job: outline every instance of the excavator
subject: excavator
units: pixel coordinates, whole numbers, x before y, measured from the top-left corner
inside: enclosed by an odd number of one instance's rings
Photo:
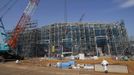
[[[19,55],[17,55],[15,51],[19,35],[21,33],[25,30],[27,24],[31,19],[31,17],[37,7],[39,3],[39,0],[29,0],[29,2],[25,9],[24,10],[21,17],[18,22],[15,28],[11,31],[10,35],[9,35],[5,32],[5,28],[1,17],[0,18],[0,60],[1,62],[5,62],[6,60],[10,60],[15,59],[20,60],[24,58],[25,57],[23,57]]]

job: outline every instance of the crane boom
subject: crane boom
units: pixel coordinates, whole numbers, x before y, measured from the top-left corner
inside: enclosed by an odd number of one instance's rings
[[[8,44],[11,48],[15,48],[16,46],[17,41],[20,33],[24,31],[25,28],[27,23],[29,22],[34,11],[38,5],[39,1],[40,0],[29,0],[29,2],[22,15],[14,30],[13,30],[11,34],[11,38],[7,41]]]
[[[82,21],[85,15],[85,14],[86,13],[82,14],[79,20],[79,22],[83,22]]]

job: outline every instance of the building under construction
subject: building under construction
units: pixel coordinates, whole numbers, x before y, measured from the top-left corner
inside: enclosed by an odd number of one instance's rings
[[[66,55],[71,54],[75,55],[79,53],[85,53],[85,55],[95,55],[99,56],[108,55],[122,55],[124,52],[128,47],[128,38],[124,22],[122,21],[114,23],[79,23],[81,22],[75,23],[55,23],[50,25],[44,26],[38,29],[35,29],[28,31],[23,32],[20,36],[18,44],[18,49],[17,53],[18,53],[25,56],[44,56],[45,54],[49,56],[54,56],[57,54],[64,54]]]

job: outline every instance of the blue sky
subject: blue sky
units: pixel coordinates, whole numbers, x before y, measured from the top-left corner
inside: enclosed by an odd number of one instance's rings
[[[134,36],[134,16],[134,0],[67,0],[67,16],[68,22],[78,22],[82,14],[85,14],[82,21],[85,22],[103,22],[110,23],[115,21],[119,21],[123,19],[125,22],[127,30],[129,36]],[[61,22],[64,22],[64,1],[66,0],[40,0],[39,6],[38,7],[32,18],[34,20],[38,20],[39,27],[49,24]],[[9,12],[3,17],[3,21],[7,30],[11,30],[15,27],[21,16],[23,11],[25,8],[28,2],[28,0],[18,0],[17,2]],[[8,0],[0,0],[0,6],[1,8],[2,4],[6,3]],[[9,0],[11,1],[16,1],[14,0]],[[1,17],[1,12],[0,15]]]

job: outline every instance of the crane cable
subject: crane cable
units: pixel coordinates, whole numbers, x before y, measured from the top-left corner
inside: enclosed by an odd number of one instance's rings
[[[4,29],[2,30],[5,32],[0,34],[2,34],[6,36],[8,35],[4,33],[7,31],[5,29],[4,24],[2,20],[2,18],[0,18],[0,25],[1,23],[0,28]]]
[[[11,9],[17,2],[17,0],[15,0],[11,5],[11,0],[10,0],[0,8],[0,13],[2,13],[2,15],[0,15],[0,29],[1,27],[4,31],[5,32],[6,32],[5,29],[4,24],[2,20],[4,16],[8,13],[9,9],[10,11]],[[8,9],[5,9],[6,8]],[[4,34],[5,33],[3,33],[3,34]]]
[[[11,1],[9,0],[7,1],[9,2],[5,3],[2,7],[1,5],[0,12],[4,11],[5,7],[6,9],[7,7]]]
[[[82,21],[85,15],[85,13],[83,13],[80,18],[79,21],[79,22],[83,22]]]
[[[13,1],[11,5],[11,0],[9,0],[4,6],[0,8],[0,10],[3,10],[2,16],[1,14],[0,18],[2,18],[7,14],[9,10],[11,10],[12,7],[16,4],[18,0],[15,0],[14,3]],[[6,8],[7,8],[6,10],[5,8]],[[4,8],[5,10],[4,12]]]

